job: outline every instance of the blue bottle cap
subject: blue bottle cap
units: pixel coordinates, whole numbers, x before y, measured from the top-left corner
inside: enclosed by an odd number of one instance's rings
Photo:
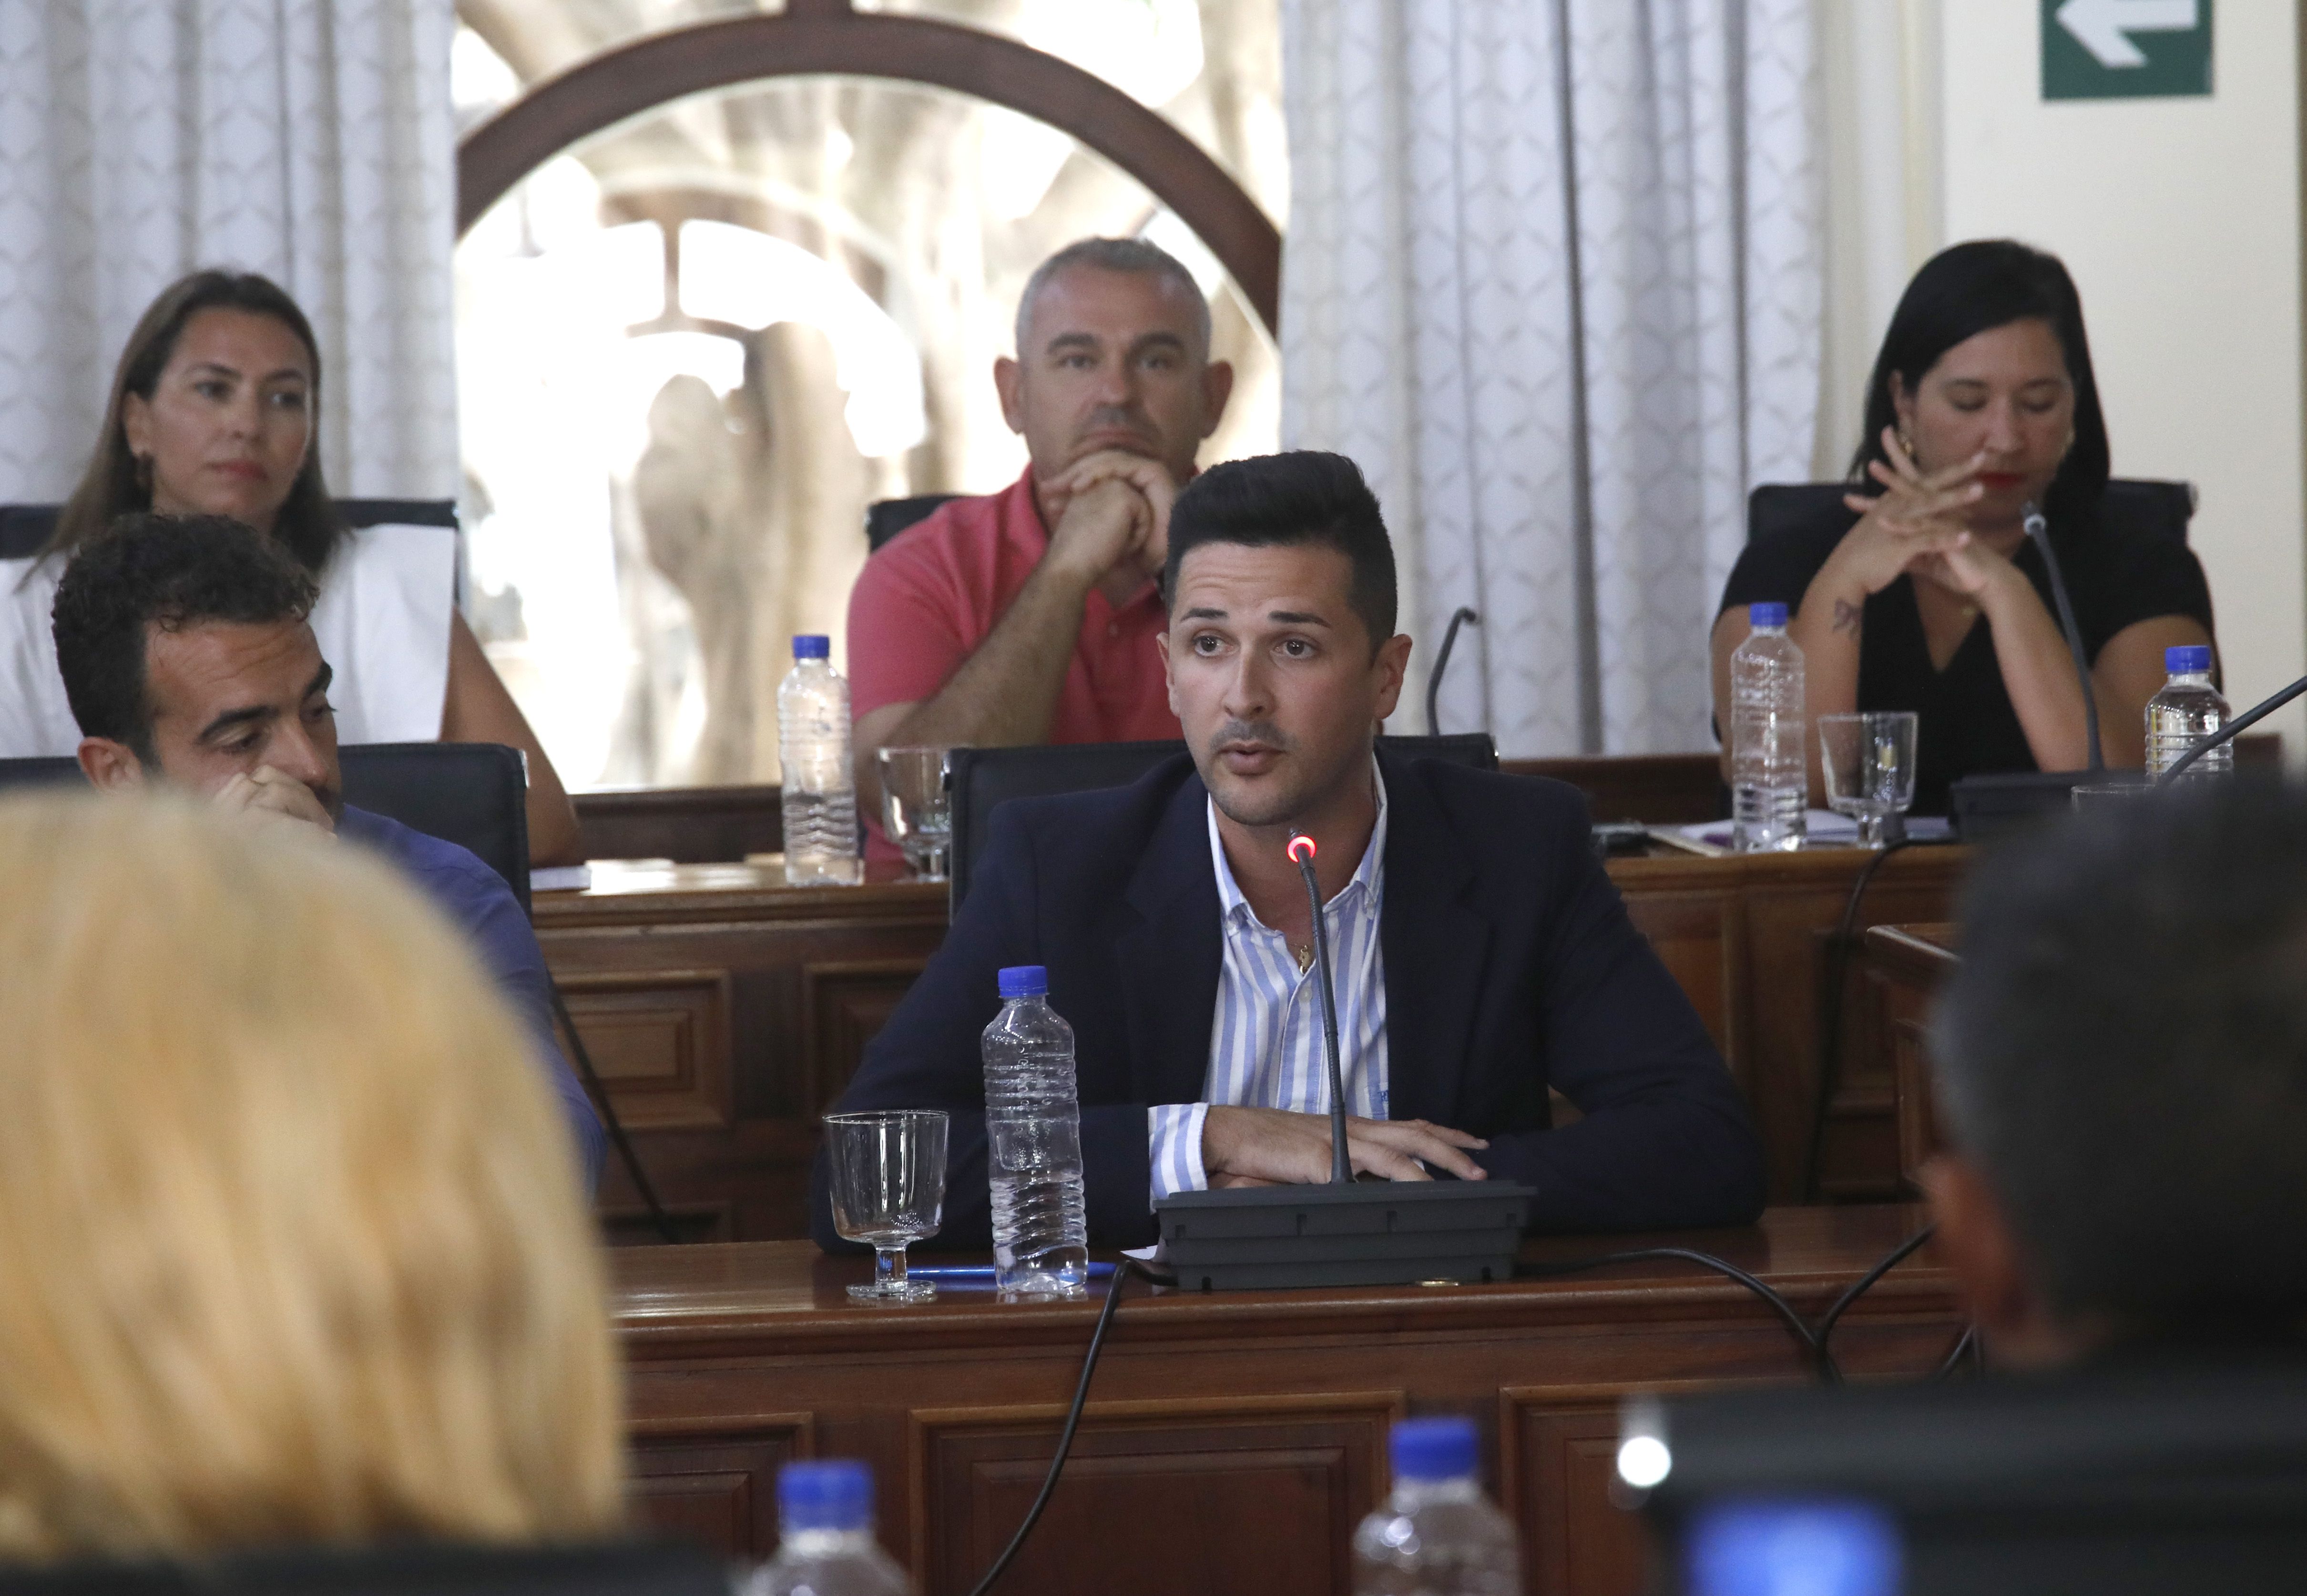
[[[1046,967],[1042,965],[1023,965],[1000,968],[998,976],[999,995],[1005,1000],[1031,995],[1046,995],[1048,989]]]
[[[2211,668],[2211,648],[2205,645],[2171,646],[2165,649],[2166,672],[2171,674],[2208,674]]]
[[[1870,1503],[1854,1500],[1732,1502],[1712,1506],[1698,1518],[1687,1544],[1689,1592],[1698,1596],[1896,1596],[1902,1578],[1900,1533],[1891,1515]]]
[[[824,635],[815,634],[796,634],[793,639],[793,653],[796,659],[824,659],[829,657],[829,638]]]
[[[1788,607],[1785,603],[1767,602],[1752,604],[1748,606],[1750,627],[1785,627],[1788,621]]]
[[[787,1463],[779,1471],[777,1490],[781,1532],[787,1535],[807,1531],[858,1532],[871,1529],[874,1484],[866,1463],[845,1459]]]
[[[1440,1417],[1406,1420],[1394,1425],[1391,1436],[1391,1452],[1394,1472],[1400,1480],[1433,1482],[1471,1478],[1477,1472],[1477,1430],[1471,1420],[1461,1417]]]

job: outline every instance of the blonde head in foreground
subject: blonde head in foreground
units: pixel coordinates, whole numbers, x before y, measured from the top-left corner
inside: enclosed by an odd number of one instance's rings
[[[461,940],[385,867],[338,845],[254,836],[177,802],[69,795],[0,803],[0,1560],[201,1553],[261,1545],[413,1537],[503,1541],[578,1539],[613,1532],[621,1514],[620,1394],[605,1320],[603,1276],[566,1136],[527,1043]]]

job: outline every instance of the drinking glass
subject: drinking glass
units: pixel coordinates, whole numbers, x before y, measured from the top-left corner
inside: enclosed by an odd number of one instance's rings
[[[1859,845],[1869,848],[1882,847],[1884,820],[1905,811],[1912,804],[1916,776],[1916,744],[1918,717],[1915,712],[1869,712],[1822,715],[1818,719],[1822,774],[1830,809],[1857,820]]]
[[[852,1298],[885,1302],[917,1302],[933,1300],[937,1289],[931,1282],[908,1280],[905,1250],[911,1242],[931,1236],[939,1229],[946,1170],[948,1120],[945,1111],[906,1110],[830,1114],[823,1119],[831,1170],[831,1194],[836,1229],[843,1239],[870,1243],[877,1250],[873,1282],[847,1288]]]
[[[884,827],[888,837],[900,845],[915,880],[938,882],[947,879],[951,826],[949,794],[945,787],[944,770],[947,750],[941,747],[884,747],[878,755],[883,796]]]

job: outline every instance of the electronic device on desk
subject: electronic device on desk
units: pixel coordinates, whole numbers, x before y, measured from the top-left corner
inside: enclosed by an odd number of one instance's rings
[[[1640,855],[1647,852],[1651,840],[1651,828],[1643,823],[1633,821],[1597,822],[1591,828],[1591,842],[1597,854],[1604,858]]]
[[[1667,1404],[1630,1403],[1622,1423],[1617,1470],[1677,1564],[1666,1589],[1898,1591],[1908,1596],[2032,1596],[2050,1589],[2121,1596],[2131,1592],[2297,1591],[2307,1559],[2307,1363],[2226,1357],[2218,1367],[2176,1368],[2141,1361],[2109,1370],[1960,1384],[1741,1394]],[[1795,1561],[1748,1583],[1716,1583],[1724,1564]],[[1888,1581],[1847,1583],[1850,1571],[1884,1568]],[[1830,1565],[1847,1578],[1820,1580]]]
[[[1311,837],[1299,833],[1287,845],[1308,891],[1330,1096],[1332,1172],[1327,1185],[1247,1188],[1177,1193],[1154,1204],[1165,1258],[1184,1289],[1214,1290],[1404,1284],[1439,1280],[1471,1283],[1511,1278],[1532,1192],[1526,1187],[1499,1180],[1356,1181],[1350,1161],[1333,974]]]

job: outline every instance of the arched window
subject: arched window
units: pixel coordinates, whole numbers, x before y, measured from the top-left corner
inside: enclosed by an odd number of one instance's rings
[[[1220,345],[1248,379],[1207,459],[1274,447],[1279,375],[1271,342],[1280,239],[1259,205],[1198,143],[1132,94],[1033,42],[944,21],[796,0],[783,15],[739,17],[651,34],[605,50],[528,89],[467,132],[459,149],[459,358],[475,627],[572,786],[775,781],[774,693],[795,630],[840,633],[868,502],[932,492],[991,492],[1022,468],[1023,449],[1000,423],[989,376],[1025,273],[1051,248],[1090,232],[1148,236],[1181,256],[1212,294]],[[1096,37],[1157,104],[1185,93],[1205,71],[1191,0],[1067,0],[1049,14],[1077,27],[1106,9],[1113,26]],[[476,35],[459,36],[459,70],[510,76]]]

